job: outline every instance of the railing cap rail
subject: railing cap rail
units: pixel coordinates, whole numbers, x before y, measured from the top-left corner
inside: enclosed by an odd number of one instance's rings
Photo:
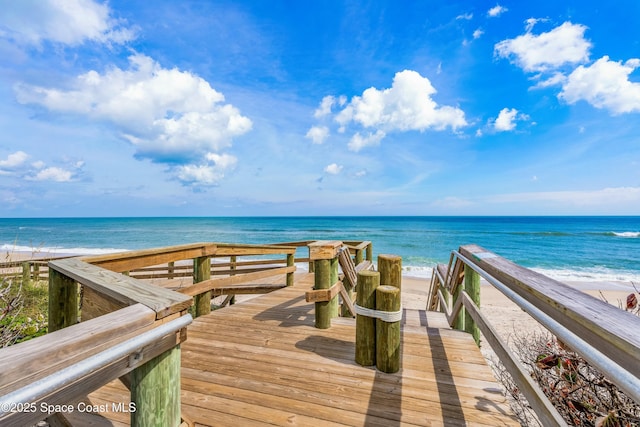
[[[640,378],[640,366],[637,362],[638,349],[640,349],[640,318],[632,314],[560,282],[516,264],[500,256],[477,245],[460,246],[460,253],[489,274],[504,284],[569,330],[603,352],[607,356],[636,376]]]

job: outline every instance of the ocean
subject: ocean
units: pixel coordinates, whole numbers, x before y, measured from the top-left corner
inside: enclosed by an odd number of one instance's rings
[[[136,218],[56,218],[0,219],[0,248],[4,254],[14,252],[35,252],[53,254],[96,254],[199,242],[268,243],[304,240],[369,240],[373,242],[374,255],[382,253],[401,255],[405,274],[418,277],[429,277],[435,263],[446,263],[452,250],[466,244],[477,244],[517,263],[562,281],[620,281],[640,283],[640,217],[370,217],[206,217]],[[306,251],[300,251],[299,256],[306,256]]]

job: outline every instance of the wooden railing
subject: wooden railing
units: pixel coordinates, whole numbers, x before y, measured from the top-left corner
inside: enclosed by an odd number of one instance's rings
[[[472,333],[478,341],[481,333],[508,371],[544,425],[566,425],[566,423],[504,341],[496,332],[479,308],[480,277],[484,279],[499,290],[614,383],[632,399],[640,403],[640,318],[557,281],[513,263],[476,245],[466,245],[453,252],[448,266],[439,264],[434,270],[427,309],[443,311],[452,327]]]
[[[201,243],[105,255],[49,260],[48,265],[49,291],[49,333],[44,336],[0,350],[0,424],[22,425],[33,424],[46,418],[55,423],[65,424],[63,411],[83,405],[86,395],[118,377],[131,391],[131,398],[116,408],[131,412],[132,425],[179,425],[182,421],[180,411],[180,343],[186,339],[186,327],[191,321],[190,307],[195,304],[195,316],[202,315],[210,310],[212,296],[229,293],[266,292],[275,289],[266,285],[239,288],[235,285],[286,274],[282,286],[292,285],[296,262],[308,262],[309,258],[295,258],[296,249],[311,242],[294,242],[272,245],[257,245],[214,243]],[[176,292],[140,279],[152,277],[172,278],[188,275],[193,277],[192,284],[182,285]],[[371,242],[356,242],[349,248],[356,253],[371,255]],[[227,262],[210,262],[221,258],[228,258]]]
[[[44,336],[0,350],[0,424],[13,425],[32,425],[45,418],[65,426],[62,413],[78,411],[88,393],[117,378],[121,378],[131,389],[131,399],[120,403],[116,410],[131,412],[132,424],[151,425],[153,420],[159,420],[166,425],[179,425],[181,421],[179,390],[180,343],[186,338],[186,326],[192,321],[187,309],[193,304],[190,297],[154,286],[75,258],[50,261],[49,266],[49,333]],[[92,294],[95,307],[82,307],[83,322],[78,324],[78,283]]]

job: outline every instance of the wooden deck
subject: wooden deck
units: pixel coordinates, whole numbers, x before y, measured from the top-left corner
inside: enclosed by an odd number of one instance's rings
[[[189,328],[187,341],[182,345],[182,414],[197,425],[238,427],[272,425],[295,426],[347,426],[519,425],[512,415],[489,368],[470,335],[449,329],[441,313],[405,310],[402,333],[402,359],[400,373],[384,374],[371,367],[362,367],[354,362],[355,320],[346,318],[334,319],[331,329],[321,330],[314,328],[314,304],[305,302],[304,292],[312,286],[313,275],[297,273],[295,285],[211,313],[196,319]],[[91,394],[88,399],[94,404],[128,403],[129,391],[117,380]],[[103,413],[116,425],[129,425],[129,414],[114,411]]]

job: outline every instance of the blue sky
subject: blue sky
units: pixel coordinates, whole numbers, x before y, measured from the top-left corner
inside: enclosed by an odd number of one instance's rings
[[[102,216],[366,215],[640,215],[640,3],[636,1],[374,1],[177,1],[0,0],[0,211],[1,217]]]

